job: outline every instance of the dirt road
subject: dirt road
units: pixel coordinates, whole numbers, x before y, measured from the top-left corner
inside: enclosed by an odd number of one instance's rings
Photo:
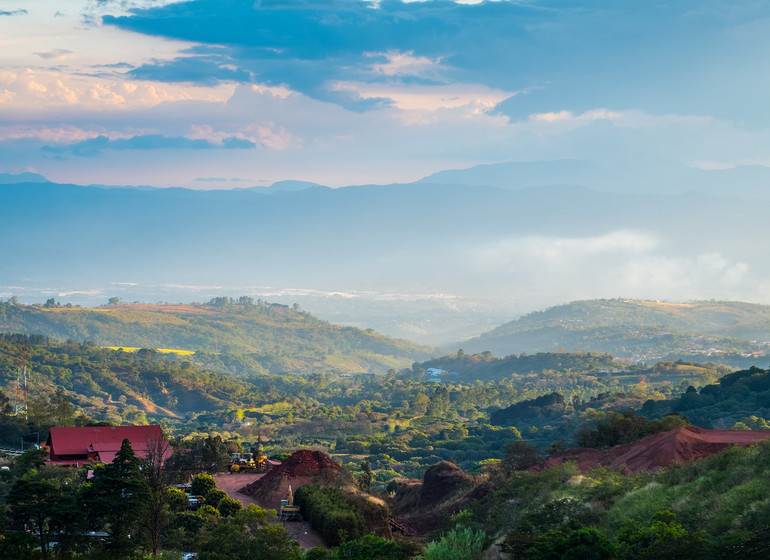
[[[245,508],[250,504],[254,504],[265,509],[271,509],[264,506],[252,497],[239,493],[239,489],[261,478],[265,474],[231,473],[216,474],[214,476],[218,488],[226,493],[232,498],[240,501]],[[326,545],[320,535],[309,527],[309,524],[302,522],[285,522],[283,524],[293,539],[297,541],[304,550]]]

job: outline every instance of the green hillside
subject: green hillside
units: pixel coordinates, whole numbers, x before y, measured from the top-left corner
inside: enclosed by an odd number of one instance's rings
[[[104,349],[89,343],[57,342],[38,335],[0,335],[0,387],[14,408],[24,403],[23,379],[19,374],[24,362],[28,373],[28,395],[30,420],[44,425],[53,421],[45,416],[53,407],[49,398],[57,392],[75,405],[78,410],[95,419],[116,422],[146,423],[150,419],[175,419],[191,412],[231,408],[257,399],[254,386],[243,380],[206,371],[190,363],[150,350],[132,352]]]
[[[226,298],[217,298],[206,304],[175,305],[119,304],[94,308],[64,307],[50,301],[45,305],[26,306],[13,302],[0,302],[0,332],[39,334],[59,340],[89,341],[101,347],[171,349],[196,352],[190,359],[208,368],[235,374],[274,373],[313,373],[331,371],[343,373],[380,372],[409,365],[416,360],[431,357],[430,349],[407,341],[393,339],[368,330],[337,326],[321,320],[298,308],[258,301],[243,297],[236,301]]]
[[[662,359],[694,359],[700,361],[708,360],[742,367],[753,364],[767,354],[770,337],[770,306],[738,302],[707,302],[673,303],[654,301],[614,299],[580,301],[529,314],[461,344],[463,349],[470,352],[492,351],[496,355],[553,351],[558,350],[608,352],[619,358],[640,361],[656,361]]]

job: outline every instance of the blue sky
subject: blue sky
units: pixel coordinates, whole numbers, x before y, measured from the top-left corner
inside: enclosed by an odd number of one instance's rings
[[[770,77],[770,7],[767,2],[681,1],[667,3],[595,1],[401,2],[270,0],[119,1],[103,0],[0,0],[0,172],[34,171],[60,182],[225,188],[268,184],[283,179],[309,180],[332,186],[410,181],[439,170],[483,163],[577,158],[636,167],[659,161],[705,168],[724,168],[747,164],[770,165],[767,100]]]

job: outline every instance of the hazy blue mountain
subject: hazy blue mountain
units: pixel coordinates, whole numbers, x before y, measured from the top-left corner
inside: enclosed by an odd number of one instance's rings
[[[552,161],[513,162],[479,165],[466,169],[444,170],[424,178],[418,182],[438,184],[482,185],[511,189],[518,189],[559,185],[580,185],[610,192],[633,192],[655,194],[682,194],[690,192],[703,194],[737,196],[744,198],[770,200],[770,167],[756,165],[748,165],[725,169],[700,169],[666,161],[645,162],[645,166],[639,166],[638,162],[597,163],[584,160],[558,160]]]
[[[277,192],[295,192],[315,188],[319,188],[328,189],[328,187],[315,183],[305,181],[285,180],[276,182],[267,187],[251,187],[249,190],[257,193],[270,194]]]
[[[752,300],[770,273],[770,264],[759,244],[770,235],[770,202],[692,194],[622,194],[575,186],[549,186],[513,190],[494,187],[427,183],[321,188],[260,193],[251,190],[211,191],[91,187],[30,182],[0,186],[0,298],[16,295],[26,302],[41,302],[53,296],[65,302],[103,303],[113,295],[128,301],[205,301],[218,295],[251,295],[285,303],[297,302],[322,317],[434,345],[478,334],[511,317],[557,303],[586,298],[625,295],[679,299],[713,297]],[[328,300],[326,312],[305,302],[302,297]]]
[[[443,170],[422,179],[417,182],[436,184],[453,184],[475,186],[490,186],[519,189],[557,185],[585,185],[592,184],[601,176],[602,170],[595,164],[582,160],[558,160],[553,161],[515,162],[477,165],[466,169]]]
[[[46,183],[50,181],[43,176],[35,173],[27,172],[19,174],[0,173],[0,184],[4,184],[33,183]]]

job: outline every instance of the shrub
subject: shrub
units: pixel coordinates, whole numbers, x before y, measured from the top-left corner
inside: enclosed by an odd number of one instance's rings
[[[470,528],[450,531],[439,540],[429,543],[422,558],[425,560],[473,560],[480,559],[485,537],[484,531],[476,531]]]

